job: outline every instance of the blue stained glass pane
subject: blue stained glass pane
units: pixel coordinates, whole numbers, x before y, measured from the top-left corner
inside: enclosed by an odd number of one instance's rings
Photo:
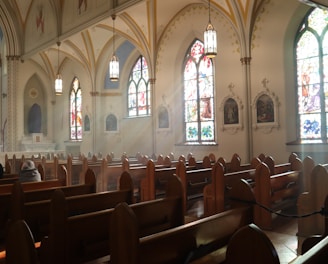
[[[210,141],[214,140],[214,123],[212,122],[202,122],[201,125],[201,140],[204,141]]]
[[[186,126],[186,137],[187,141],[197,141],[198,139],[198,123],[194,123],[196,122],[192,123],[187,123]]]
[[[300,118],[301,124],[301,138],[304,139],[308,139],[313,138],[313,139],[317,138],[321,138],[321,118],[320,114],[304,114],[306,115],[301,115],[301,120]]]

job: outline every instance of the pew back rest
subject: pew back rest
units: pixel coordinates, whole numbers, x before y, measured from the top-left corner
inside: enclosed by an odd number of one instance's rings
[[[239,229],[231,238],[228,244],[226,254],[226,264],[246,263],[259,264],[263,263],[270,264],[278,264],[280,263],[278,255],[276,250],[270,240],[263,231],[254,224],[249,224]]]
[[[113,234],[110,241],[112,250],[111,259],[115,263],[119,264],[154,263],[155,258],[158,263],[184,263],[190,254],[198,256],[197,251],[203,242],[211,249],[208,253],[226,246],[233,233],[241,227],[252,222],[252,215],[250,207],[241,207],[236,209],[230,210],[208,217],[174,228],[173,228],[147,236],[139,238],[138,224],[137,219],[132,209],[122,204],[116,207],[112,216],[111,225],[111,229],[119,230]],[[129,252],[129,257],[125,252]]]

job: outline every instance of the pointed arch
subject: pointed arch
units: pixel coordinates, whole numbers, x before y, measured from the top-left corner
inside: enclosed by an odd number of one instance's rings
[[[132,68],[129,78],[128,85],[128,94],[127,92],[128,98],[128,116],[131,117],[143,116],[147,116],[151,114],[151,96],[149,75],[148,64],[146,60],[143,56],[139,56]]]

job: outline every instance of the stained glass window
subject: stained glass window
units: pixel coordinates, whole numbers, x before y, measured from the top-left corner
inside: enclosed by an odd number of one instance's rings
[[[198,40],[195,40],[187,52],[186,59],[184,65],[184,70],[183,74],[184,78],[184,114],[185,136],[185,141],[191,143],[213,142],[215,138],[214,115],[214,67],[211,59],[204,55],[204,46],[202,42]]]
[[[145,116],[151,114],[151,95],[150,91],[149,78],[148,67],[146,59],[141,55],[137,60],[132,69],[130,75],[128,85],[128,116],[132,117],[139,116]]]
[[[82,140],[82,93],[79,80],[75,77],[72,83],[70,94],[70,139],[73,140]]]
[[[297,93],[298,103],[299,125],[298,129],[299,133],[299,138],[303,140],[320,139],[327,139],[328,119],[327,121],[328,111],[328,36],[327,32],[328,28],[328,10],[316,8],[311,10],[304,19],[297,33],[295,53],[297,69]]]

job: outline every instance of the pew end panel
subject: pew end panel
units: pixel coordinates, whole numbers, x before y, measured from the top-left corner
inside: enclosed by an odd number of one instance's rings
[[[298,214],[301,215],[311,214],[314,212],[320,211],[321,209],[328,193],[327,187],[328,183],[328,172],[326,167],[322,165],[316,165],[312,170],[310,174],[310,184],[311,188],[309,191],[301,193],[298,198],[297,202],[297,206]],[[298,251],[300,251],[303,240],[309,236],[314,234],[319,235],[323,235],[325,232],[325,217],[321,215],[317,214],[312,215],[304,218],[298,218]]]
[[[249,224],[239,229],[231,238],[228,244],[226,254],[226,264],[246,263],[259,264],[265,263],[266,264],[280,264],[279,258],[277,252],[275,248],[270,240],[263,231],[254,224]]]
[[[22,220],[18,220],[10,224],[7,235],[6,240],[6,263],[10,263],[14,264],[18,263],[23,264],[38,264],[39,262],[37,252],[35,245],[34,239],[27,224]]]
[[[270,230],[272,229],[272,213],[285,210],[292,207],[296,207],[297,199],[300,192],[301,171],[288,171],[283,173],[271,175],[271,172],[267,164],[263,163],[257,166],[255,174],[255,185],[254,190],[256,201],[259,205],[256,205],[254,209],[254,223],[263,229]]]

